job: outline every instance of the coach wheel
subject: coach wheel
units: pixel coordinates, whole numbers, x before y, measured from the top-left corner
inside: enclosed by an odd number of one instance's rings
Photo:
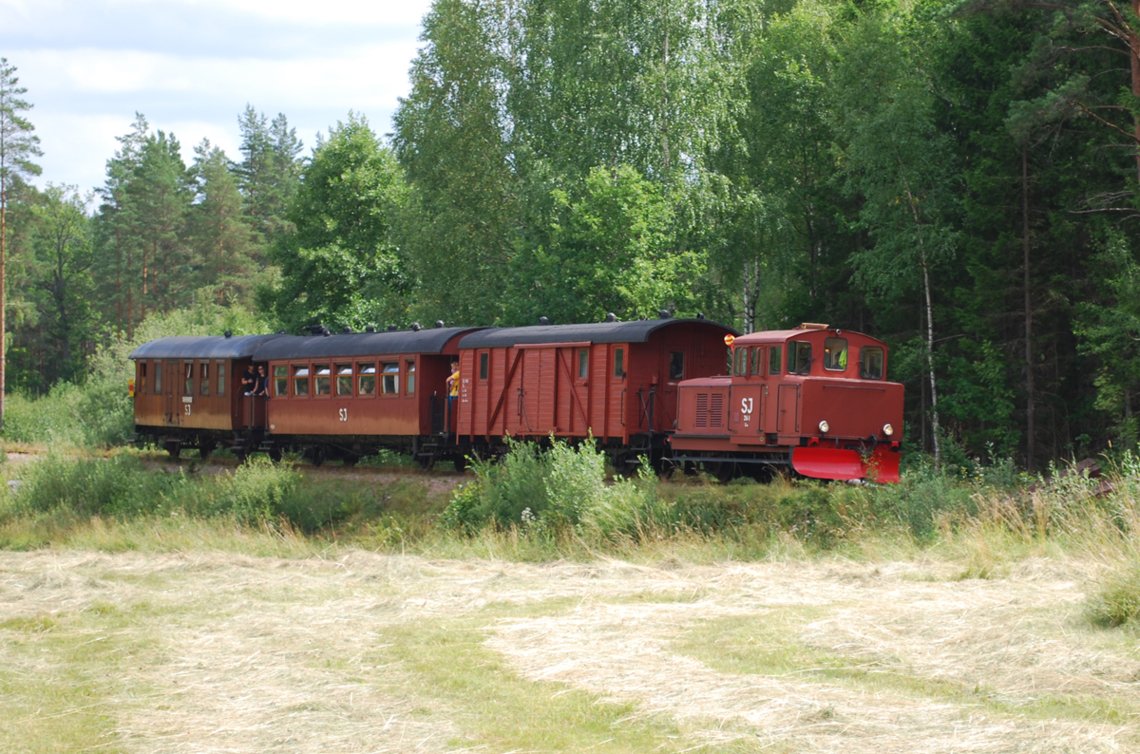
[[[271,461],[275,463],[280,462],[283,456],[283,452],[281,446],[274,444],[268,448],[268,455]]]
[[[303,453],[303,457],[314,466],[321,466],[326,458],[326,454],[324,448],[319,446],[313,446],[315,447],[306,448]]]
[[[468,456],[460,454],[453,457],[453,464],[455,471],[462,473],[465,472],[468,467]]]
[[[178,459],[181,451],[181,444],[179,440],[165,441],[164,448],[171,458]]]
[[[216,447],[214,442],[202,442],[199,446],[199,459],[206,460]]]

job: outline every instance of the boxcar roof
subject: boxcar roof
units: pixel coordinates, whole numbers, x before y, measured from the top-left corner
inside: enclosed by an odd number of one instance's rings
[[[256,349],[253,357],[258,361],[297,358],[326,358],[415,353],[440,354],[453,338],[471,331],[475,328],[452,327],[365,333],[340,333],[327,335],[301,336],[288,336],[283,339],[271,341]]]
[[[696,324],[709,327],[721,333],[736,333],[731,328],[705,319],[671,319],[663,319],[556,325],[542,325],[506,328],[484,329],[466,336],[460,342],[460,348],[464,349],[550,343],[622,343],[645,342],[658,329],[684,324]]]
[[[289,337],[282,335],[245,335],[241,336],[169,336],[150,341],[139,346],[130,353],[129,359],[151,359],[174,358],[197,359],[238,359],[251,357],[258,347],[274,340]]]

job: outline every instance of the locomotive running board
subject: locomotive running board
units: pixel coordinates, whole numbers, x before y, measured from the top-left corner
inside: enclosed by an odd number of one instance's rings
[[[807,477],[834,480],[867,480],[882,483],[899,483],[899,453],[885,447],[878,447],[867,457],[855,450],[812,446],[808,447],[797,447],[792,450],[792,466],[797,473]]]

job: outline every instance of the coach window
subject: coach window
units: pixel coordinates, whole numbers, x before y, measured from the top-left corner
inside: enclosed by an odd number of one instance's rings
[[[865,347],[860,350],[860,377],[864,379],[872,379],[876,380],[883,379],[884,373],[883,365],[884,359],[883,349],[876,347]]]
[[[381,391],[383,395],[397,395],[399,392],[399,364],[395,362],[382,363],[382,374]]]
[[[217,361],[215,364],[215,369],[217,385],[217,396],[224,396],[226,392],[225,377],[226,370],[224,361]]]
[[[782,347],[778,345],[774,345],[769,348],[769,353],[768,370],[770,375],[778,375],[781,373]]]
[[[406,382],[406,394],[411,395],[415,394],[416,361],[412,360],[408,360],[405,364]]]
[[[145,394],[146,390],[147,362],[140,360],[138,363],[138,373],[136,390],[136,394]]]
[[[298,396],[309,396],[309,369],[307,365],[295,365],[293,368],[293,376],[294,394]]]
[[[669,368],[669,379],[675,381],[680,380],[684,378],[684,364],[685,360],[683,352],[677,352],[675,351],[670,353]]]
[[[162,390],[162,362],[155,362],[154,369],[154,394],[161,394]]]
[[[200,381],[199,390],[201,395],[206,396],[210,395],[209,368],[209,362],[201,362],[199,366],[200,372]]]
[[[314,396],[331,395],[331,370],[329,365],[319,364],[314,366],[314,373],[315,377],[314,384]]]
[[[577,373],[578,378],[583,380],[587,379],[589,371],[589,349],[585,348],[580,348],[577,353],[578,366]]]
[[[338,364],[336,367],[337,376],[336,391],[338,396],[353,396],[353,369],[351,364]]]
[[[809,374],[812,358],[811,349],[811,343],[804,341],[793,341],[789,343],[788,356],[788,372],[792,374]]]
[[[488,379],[489,369],[489,353],[485,352],[479,353],[479,378],[482,382]]]
[[[193,383],[194,379],[193,374],[193,362],[183,362],[184,382],[184,390],[183,395],[188,396],[193,396]]]
[[[371,397],[375,395],[376,391],[376,367],[374,363],[362,363],[357,365],[358,373],[358,395]]]
[[[846,370],[848,359],[848,343],[846,339],[835,337],[830,337],[825,340],[824,349],[824,368],[833,371],[842,371]]]
[[[616,378],[624,378],[626,373],[624,367],[624,349],[619,347],[614,349],[614,369],[613,373]]]
[[[274,394],[277,396],[288,396],[288,367],[284,365],[278,365],[273,367]]]

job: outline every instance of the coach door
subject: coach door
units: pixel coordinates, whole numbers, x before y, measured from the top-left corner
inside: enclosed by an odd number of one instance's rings
[[[161,371],[156,377],[155,387],[160,392],[164,422],[167,426],[179,426],[182,422],[182,382],[181,377],[182,361],[169,359],[159,362]]]

